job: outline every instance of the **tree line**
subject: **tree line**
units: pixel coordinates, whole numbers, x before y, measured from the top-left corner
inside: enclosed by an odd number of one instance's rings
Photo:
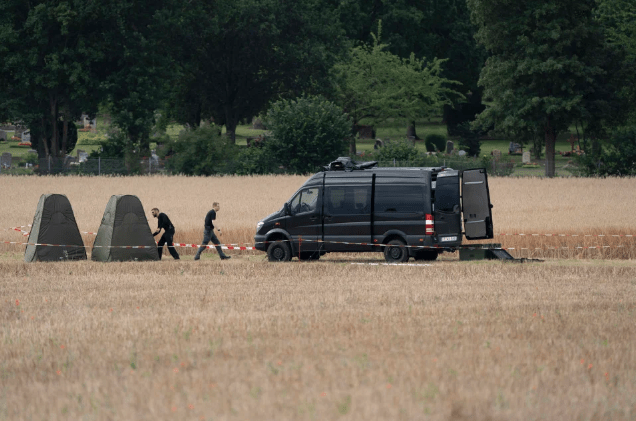
[[[6,0],[0,3],[0,121],[20,121],[31,129],[33,144],[40,156],[63,156],[73,147],[69,137],[82,111],[94,116],[100,108],[107,108],[122,137],[113,141],[114,149],[127,158],[149,155],[152,128],[172,120],[196,130],[205,120],[224,127],[232,144],[238,123],[266,113],[274,102],[290,100],[316,94],[337,104],[350,118],[354,126],[364,119],[378,123],[389,118],[399,118],[409,124],[409,134],[416,137],[415,120],[442,112],[451,135],[465,129],[479,134],[494,130],[546,149],[546,176],[554,175],[554,143],[558,135],[574,125],[593,143],[607,136],[613,128],[634,123],[636,43],[634,11],[630,0],[433,0],[414,2],[399,0],[193,0],[185,3],[174,0],[66,0]],[[355,154],[355,137],[349,135],[349,151]]]

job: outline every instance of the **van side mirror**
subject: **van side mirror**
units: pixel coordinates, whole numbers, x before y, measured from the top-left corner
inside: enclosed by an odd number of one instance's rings
[[[291,213],[290,208],[288,203],[285,203],[283,207],[284,213],[286,215],[291,215]]]

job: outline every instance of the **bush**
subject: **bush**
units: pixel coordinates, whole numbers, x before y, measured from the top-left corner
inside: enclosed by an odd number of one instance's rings
[[[477,130],[472,130],[468,121],[457,126],[456,130],[459,134],[460,137],[459,144],[460,149],[466,151],[469,156],[474,157],[478,157],[480,153],[481,143],[479,138],[481,133]]]
[[[284,164],[291,173],[306,173],[313,172],[345,153],[348,142],[352,135],[352,121],[339,107],[321,97],[303,96],[295,100],[287,101],[279,101],[273,104],[267,114],[265,124],[272,133],[272,138],[268,139],[267,148],[276,159],[277,163]]]
[[[270,149],[265,146],[261,147],[249,147],[241,149],[239,153],[236,156],[233,171],[236,175],[270,174],[280,172],[279,167],[271,153]]]
[[[384,142],[384,146],[377,151],[375,155],[375,159],[381,162],[397,161],[404,162],[413,162],[418,160],[419,155],[417,150],[411,141],[405,139],[403,140],[388,140]]]
[[[481,158],[481,163],[486,170],[489,175],[494,176],[510,176],[514,172],[515,162],[511,159],[507,160],[503,159],[503,158],[497,161],[494,157],[490,156],[485,156]]]
[[[600,151],[593,153],[589,153],[579,158],[579,162],[583,175],[592,176],[631,176],[636,175],[636,125],[615,129],[610,137],[606,146]]]
[[[28,164],[35,165],[36,165],[39,163],[39,159],[37,154],[35,153],[29,153],[24,156],[24,162]]]
[[[169,140],[166,136],[166,142],[161,156],[166,158],[166,168],[173,173],[189,175],[210,175],[228,172],[228,167],[232,165],[232,161],[237,152],[237,148],[230,138],[221,135],[219,128],[213,124],[184,132],[176,141]],[[173,156],[165,157],[169,154]]]
[[[444,152],[446,148],[446,143],[447,139],[444,135],[436,134],[430,134],[426,136],[425,141],[426,150],[429,152]]]

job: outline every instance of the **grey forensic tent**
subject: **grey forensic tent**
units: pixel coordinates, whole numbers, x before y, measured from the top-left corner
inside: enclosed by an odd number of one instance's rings
[[[91,257],[93,261],[129,261],[136,260],[140,261],[159,260],[158,251],[140,200],[136,195],[112,195],[108,203],[92,249]]]
[[[38,203],[24,257],[25,262],[72,260],[86,260],[87,256],[83,241],[77,225],[71,205],[67,197],[60,194],[42,194]],[[37,244],[55,244],[53,245],[35,245]]]

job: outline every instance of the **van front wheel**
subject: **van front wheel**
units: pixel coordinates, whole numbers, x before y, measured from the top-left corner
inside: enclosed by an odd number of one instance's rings
[[[271,262],[283,262],[291,260],[291,252],[288,243],[283,241],[277,241],[270,244],[267,250],[268,260]]]
[[[405,243],[401,240],[395,239],[396,240],[391,240],[385,248],[384,251],[385,260],[390,263],[400,263],[407,262],[409,258],[408,251],[409,250],[405,247]]]

